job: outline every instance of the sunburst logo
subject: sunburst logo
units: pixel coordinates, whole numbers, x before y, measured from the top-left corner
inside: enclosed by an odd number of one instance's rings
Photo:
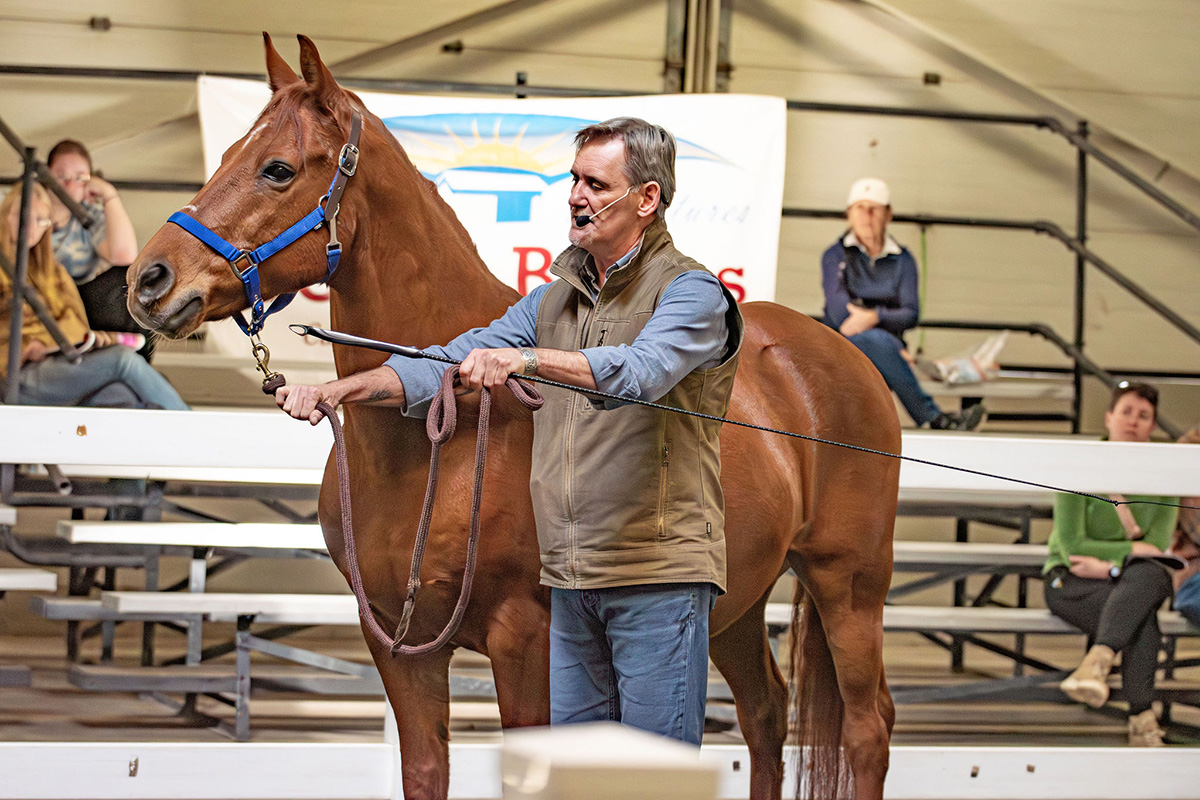
[[[383,121],[403,147],[419,170],[443,191],[451,194],[492,195],[497,200],[496,222],[527,222],[530,218],[533,200],[548,187],[569,177],[574,154],[574,135],[579,129],[597,120],[551,115],[482,113],[474,114],[444,113],[430,115],[389,117]],[[676,159],[698,159],[722,163],[730,163],[707,149],[680,139]]]

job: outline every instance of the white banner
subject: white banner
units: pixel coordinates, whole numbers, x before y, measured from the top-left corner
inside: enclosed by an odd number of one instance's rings
[[[548,269],[554,257],[568,245],[570,170],[574,155],[573,135],[581,126],[617,116],[638,116],[664,126],[677,137],[677,192],[665,218],[677,247],[719,276],[739,301],[774,300],[785,159],[786,107],[782,98],[723,94],[551,99],[490,99],[359,93],[368,108],[383,119],[419,170],[435,184],[469,231],[483,260],[500,279],[523,294],[549,278]],[[207,175],[213,175],[225,150],[248,131],[271,95],[265,83],[203,76],[198,81],[200,115]],[[331,362],[326,347],[307,346],[285,329],[290,321],[328,326],[327,288],[318,285],[297,296],[291,307],[272,317],[262,337],[276,357]],[[235,325],[223,323],[208,328],[216,350],[241,355],[248,347]]]

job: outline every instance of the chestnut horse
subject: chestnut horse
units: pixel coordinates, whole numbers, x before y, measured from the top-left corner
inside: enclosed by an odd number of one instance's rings
[[[894,710],[882,669],[882,611],[890,580],[899,467],[896,460],[725,425],[721,436],[728,558],[728,588],[711,613],[711,658],[729,683],[751,759],[751,796],[779,798],[783,774],[781,756],[789,725],[789,691],[768,645],[763,610],[774,583],[790,567],[800,579],[793,624],[793,715],[804,754],[802,791],[821,797],[882,798]],[[499,317],[518,295],[490,274],[452,210],[413,165],[380,119],[367,111],[358,97],[338,86],[310,40],[300,36],[300,78],[265,39],[271,99],[250,132],[225,153],[220,168],[185,210],[238,249],[266,242],[312,209],[332,178],[356,108],[363,118],[358,169],[341,200],[337,231],[344,251],[330,282],[332,327],[352,334],[424,347]],[[425,656],[394,657],[370,635],[366,636],[398,722],[405,798],[446,798],[448,783],[448,672],[452,649],[463,646],[490,657],[503,727],[548,723],[548,589],[539,585],[539,557],[528,485],[533,415],[506,396],[493,405],[491,466],[483,500],[483,533],[471,603],[451,645]],[[842,336],[807,317],[773,303],[744,304],[746,333],[728,417],[898,454],[901,440],[893,400],[876,368]],[[430,451],[422,421],[404,418],[397,409],[358,404],[344,407],[355,533],[363,584],[384,629],[394,629],[402,608]],[[130,310],[139,322],[170,337],[186,336],[205,320],[225,318],[248,306],[243,287],[224,259],[175,224],[157,231],[128,272]],[[470,499],[443,491],[433,522],[421,577],[423,587],[404,643],[421,644],[436,636],[451,614],[462,582]],[[262,263],[261,287],[266,298],[309,286],[325,276],[327,231],[320,227]],[[441,452],[443,487],[470,487],[478,395],[460,398],[459,435]],[[333,459],[320,489],[319,516],[329,552],[343,574],[348,574]],[[334,347],[338,376],[377,367],[384,357],[373,350]]]

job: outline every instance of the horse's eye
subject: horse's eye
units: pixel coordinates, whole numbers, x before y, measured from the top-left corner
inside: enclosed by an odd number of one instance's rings
[[[294,170],[286,164],[275,160],[262,169],[262,175],[268,179],[276,183],[285,183],[291,180],[295,175]]]

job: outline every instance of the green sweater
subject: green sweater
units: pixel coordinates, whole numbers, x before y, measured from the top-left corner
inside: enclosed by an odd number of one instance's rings
[[[1056,495],[1053,514],[1054,526],[1048,542],[1049,556],[1043,570],[1043,574],[1058,565],[1070,566],[1069,555],[1092,556],[1120,565],[1131,552],[1132,545],[1113,505],[1104,501],[1072,494],[1061,493]],[[1169,547],[1179,509],[1163,506],[1136,504],[1129,506],[1143,534],[1142,540],[1164,551]],[[1127,500],[1146,500],[1177,503],[1179,498],[1126,495]]]

